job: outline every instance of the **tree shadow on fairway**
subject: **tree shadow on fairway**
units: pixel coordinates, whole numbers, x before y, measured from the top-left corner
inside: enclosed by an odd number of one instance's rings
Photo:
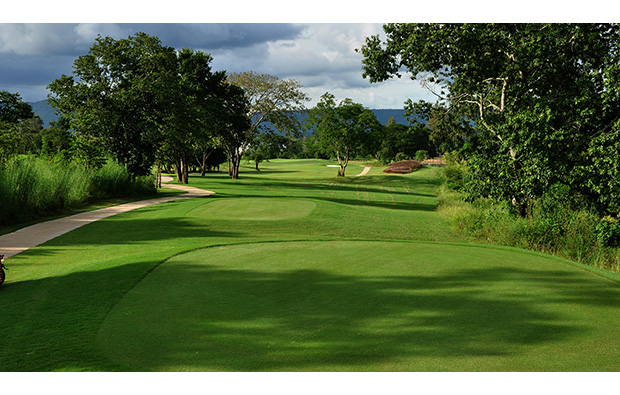
[[[212,229],[209,224],[184,217],[142,218],[132,217],[129,221],[120,216],[115,216],[100,220],[50,241],[45,245],[54,247],[72,245],[108,245],[117,244],[121,245],[138,244],[153,241],[171,242],[175,240],[191,238],[231,238],[242,236],[242,233],[218,231]],[[158,209],[148,209],[141,209],[141,215]]]
[[[385,201],[373,200],[353,199],[349,199],[337,197],[331,197],[309,196],[306,197],[300,196],[289,197],[285,196],[274,196],[254,194],[252,195],[232,195],[220,194],[222,195],[212,198],[213,201],[220,199],[233,199],[237,198],[248,199],[279,199],[283,198],[290,199],[317,200],[352,206],[382,208],[394,210],[419,211],[434,212],[437,208],[437,204],[427,203],[415,201],[416,202],[407,202]]]
[[[563,358],[564,370],[582,370],[584,354],[570,352],[589,336],[597,336],[598,317],[583,321],[580,311],[586,307],[601,306],[608,308],[608,313],[619,317],[620,289],[617,285],[566,271],[506,269],[495,268],[464,270],[448,275],[369,276],[341,275],[321,270],[293,270],[276,272],[228,269],[206,263],[199,265],[177,259],[153,272],[134,294],[129,294],[107,317],[99,336],[100,348],[114,361],[133,370],[308,371],[379,370],[398,371],[449,370],[505,370],[511,358],[521,358],[516,370],[558,370],[556,358]],[[589,356],[589,369],[617,370],[617,357],[593,351]],[[549,353],[529,358],[526,353],[537,346],[548,347]],[[481,356],[486,359],[478,365],[460,365],[453,361],[469,362]]]
[[[437,187],[439,184],[431,180],[420,180],[412,179],[388,181],[379,177],[374,177],[372,181],[365,179],[316,179],[305,182],[303,180],[297,181],[292,181],[277,179],[262,178],[256,182],[239,182],[238,185],[255,188],[258,186],[277,190],[296,189],[312,191],[323,191],[362,192],[424,197],[436,198],[437,194],[428,192],[421,192],[415,189],[423,188],[425,189]],[[394,188],[403,189],[398,190]]]

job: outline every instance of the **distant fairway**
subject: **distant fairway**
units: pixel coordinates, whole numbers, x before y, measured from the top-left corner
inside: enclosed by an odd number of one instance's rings
[[[620,277],[547,256],[514,249],[466,244],[437,213],[438,168],[424,168],[407,175],[384,175],[379,167],[358,178],[363,166],[350,164],[347,177],[337,177],[331,161],[309,159],[305,160],[275,160],[262,164],[260,173],[244,164],[240,180],[232,180],[224,173],[190,177],[190,185],[217,192],[212,196],[164,203],[109,217],[82,227],[7,259],[8,279],[0,289],[0,371],[513,371],[620,371]]]
[[[276,370],[328,371],[509,370],[615,370],[620,364],[620,345],[616,331],[620,324],[620,287],[615,283],[580,270],[561,260],[515,250],[456,245],[396,242],[310,242],[266,243],[210,248],[179,255],[161,265],[117,304],[104,322],[98,336],[101,349],[110,358],[131,370],[249,371]]]
[[[240,198],[232,200],[216,200],[212,202],[206,203],[192,210],[188,215],[197,217],[230,220],[278,220],[306,217],[317,205],[313,202],[308,200],[277,198],[279,199],[261,198]]]

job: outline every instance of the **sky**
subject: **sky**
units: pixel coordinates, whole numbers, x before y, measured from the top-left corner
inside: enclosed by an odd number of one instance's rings
[[[371,83],[362,77],[362,55],[354,50],[361,48],[366,37],[383,33],[381,23],[146,23],[139,24],[100,23],[0,23],[0,90],[19,93],[23,100],[31,102],[46,99],[48,84],[63,74],[71,75],[74,59],[87,53],[98,35],[121,39],[142,32],[159,37],[163,45],[179,49],[187,47],[209,53],[213,56],[212,69],[233,72],[252,71],[274,75],[283,79],[293,79],[300,82],[305,93],[312,99],[307,106],[312,107],[324,93],[329,92],[341,99],[349,98],[369,108],[402,108],[406,98],[435,100],[418,82],[406,77],[382,83]]]
[[[350,98],[368,108],[402,108],[406,99],[435,101],[435,97],[405,73],[402,78],[372,84],[362,77],[362,55],[356,52],[370,35],[384,36],[382,27],[385,22],[582,22],[602,21],[601,14],[616,21],[620,16],[617,6],[608,8],[609,0],[590,0],[585,8],[582,1],[563,0],[561,9],[542,0],[523,0],[498,6],[496,0],[444,0],[440,3],[409,0],[391,0],[385,3],[347,0],[314,0],[310,2],[295,2],[280,0],[228,0],[212,1],[178,0],[164,2],[160,0],[107,0],[89,9],[82,0],[57,0],[53,2],[35,0],[4,5],[0,18],[0,90],[19,93],[23,100],[31,102],[47,99],[47,84],[64,74],[71,75],[73,62],[76,58],[87,53],[98,34],[120,40],[141,31],[159,37],[163,45],[179,49],[185,47],[207,52],[213,56],[212,69],[233,72],[252,71],[300,81],[305,93],[311,98],[308,107],[315,105],[323,93],[330,92],[339,99]]]

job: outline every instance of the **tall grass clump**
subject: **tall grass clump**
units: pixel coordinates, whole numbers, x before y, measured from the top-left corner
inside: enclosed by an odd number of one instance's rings
[[[500,245],[511,246],[550,254],[611,271],[620,272],[620,223],[617,218],[607,217],[601,218],[570,192],[566,185],[556,185],[534,203],[531,216],[523,218],[515,215],[507,203],[480,198],[470,202],[466,201],[465,194],[451,188],[466,177],[458,170],[457,182],[448,174],[444,174],[444,182],[440,190],[439,203],[439,213],[448,220],[453,229],[472,241]]]
[[[110,197],[128,196],[154,194],[156,190],[153,176],[140,178],[134,181],[130,179],[126,169],[115,163],[109,162],[99,169],[92,168],[82,164],[63,164],[28,156],[23,156],[10,159],[6,164],[0,166],[0,225],[5,225],[21,222],[65,210],[76,208],[90,201]]]

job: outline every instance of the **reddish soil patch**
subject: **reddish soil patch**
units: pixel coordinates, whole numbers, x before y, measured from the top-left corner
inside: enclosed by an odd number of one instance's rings
[[[405,160],[402,161],[390,163],[388,168],[383,170],[384,173],[399,174],[403,174],[410,173],[414,170],[422,167],[422,163],[418,161],[412,160]]]

